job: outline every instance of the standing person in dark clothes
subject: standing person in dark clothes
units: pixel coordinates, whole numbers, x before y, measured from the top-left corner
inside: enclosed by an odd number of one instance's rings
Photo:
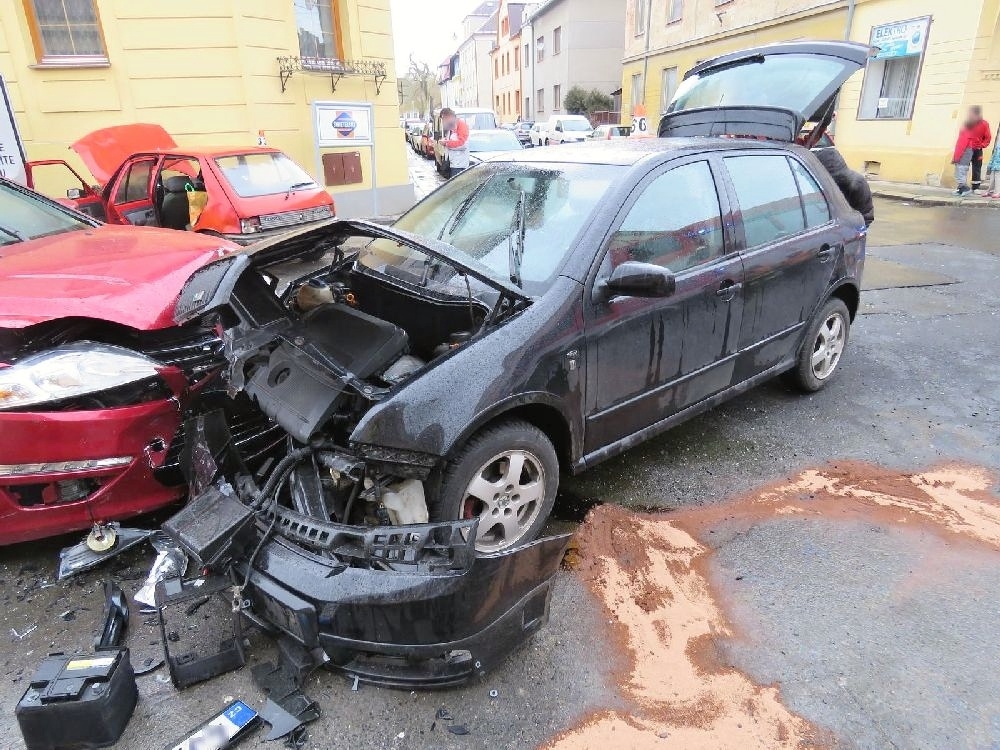
[[[835,148],[823,148],[814,150],[814,154],[831,175],[852,208],[861,213],[864,218],[866,226],[870,226],[874,220],[875,216],[872,194],[866,179],[862,174],[849,168],[842,156]]]
[[[989,123],[982,117],[982,108],[977,105],[969,108],[968,119],[970,126],[970,145],[973,151],[971,165],[971,190],[979,190],[981,185],[981,179],[984,151],[991,143],[992,137]]]

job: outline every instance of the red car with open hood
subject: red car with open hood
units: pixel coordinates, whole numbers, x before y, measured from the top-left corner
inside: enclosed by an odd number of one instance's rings
[[[58,200],[107,223],[160,227],[213,234],[241,244],[335,216],[333,198],[288,156],[274,148],[180,148],[160,125],[139,123],[100,129],[81,138],[70,146],[79,155],[100,185],[90,186],[64,162],[56,160],[29,163],[29,187],[41,189],[40,168],[64,168],[62,176],[71,182],[65,197]]]

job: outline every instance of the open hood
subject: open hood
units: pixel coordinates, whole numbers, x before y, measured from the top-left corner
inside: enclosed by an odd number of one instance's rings
[[[741,135],[794,140],[804,122],[814,121],[820,124],[812,133],[818,139],[829,123],[835,98],[845,81],[865,66],[871,51],[867,44],[839,41],[809,41],[772,44],[732,53],[703,62],[687,72],[660,123],[659,134],[663,136],[684,135]]]
[[[257,242],[234,254],[202,269],[191,278],[183,291],[175,314],[178,324],[190,321],[208,311],[225,304],[243,270],[250,266],[260,269],[311,255],[321,248],[332,250],[351,237],[391,240],[412,248],[443,261],[512,299],[525,300],[531,299],[524,291],[450,245],[438,240],[423,237],[401,230],[362,220],[335,219]]]
[[[70,146],[81,158],[100,185],[104,186],[122,163],[136,152],[177,149],[177,145],[171,137],[159,124],[136,123],[135,124],[116,126],[96,130],[82,137]]]

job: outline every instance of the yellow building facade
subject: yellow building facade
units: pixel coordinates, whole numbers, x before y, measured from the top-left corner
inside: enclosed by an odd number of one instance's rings
[[[137,122],[160,123],[181,146],[254,146],[262,134],[268,146],[280,148],[324,185],[323,154],[349,154],[361,163],[360,181],[329,188],[341,217],[404,211],[414,200],[398,118],[398,101],[389,0],[172,0],[168,3],[127,0],[4,0],[0,5],[0,65],[28,159],[66,159],[87,177],[88,173],[67,145],[94,129]],[[317,121],[339,106],[371,115],[355,132],[334,132],[335,141]]]
[[[874,60],[863,74],[855,75],[842,89],[833,131],[837,145],[851,166],[879,179],[903,182],[953,185],[951,157],[958,129],[969,105],[980,104],[995,130],[1000,126],[1000,0],[772,0],[719,2],[715,0],[629,0],[622,87],[622,119],[630,119],[635,103],[644,103],[653,127],[686,71],[702,60],[746,47],[781,41],[816,39],[848,39],[867,43],[905,33],[921,41],[908,49],[882,52],[890,57]]]

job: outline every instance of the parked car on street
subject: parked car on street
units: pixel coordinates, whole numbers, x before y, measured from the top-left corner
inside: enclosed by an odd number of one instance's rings
[[[551,117],[545,127],[544,145],[582,142],[587,139],[593,128],[587,118],[581,115],[565,115]]]
[[[528,137],[528,145],[531,147],[535,147],[544,145],[545,135],[545,122],[535,122],[529,130]]]
[[[335,216],[333,199],[305,171],[281,151],[271,148],[180,148],[160,125],[135,124],[100,129],[71,144],[101,186],[100,197],[85,191],[75,200],[80,209],[108,223],[160,227],[212,234],[243,245],[295,227]]]
[[[530,138],[530,132],[534,124],[534,121],[521,121],[516,124],[514,128],[514,134],[521,143],[522,145],[529,146],[531,145]]]
[[[421,155],[426,159],[435,159],[435,142],[433,126],[430,122],[424,125],[421,136]]]
[[[408,126],[406,134],[406,139],[409,146],[415,153],[423,155],[423,150],[422,137],[425,127],[425,123],[414,123]]]
[[[474,166],[483,161],[505,152],[518,151],[523,148],[520,142],[513,132],[509,130],[499,129],[496,130],[471,131],[468,143],[470,154],[470,166]]]
[[[0,179],[0,546],[90,528],[94,523],[123,519],[160,508],[181,498],[186,490],[179,470],[180,422],[223,365],[218,334],[198,326],[175,326],[172,319],[177,295],[185,280],[208,262],[238,251],[238,246],[216,237],[158,229],[105,225],[13,183]],[[269,440],[281,442],[258,411],[243,415],[233,422],[234,438],[253,454]]]
[[[628,137],[630,134],[630,127],[621,125],[606,125],[600,125],[591,132],[588,136],[588,140],[609,140]]]
[[[867,229],[813,153],[793,143],[803,120],[831,102],[845,80],[866,64],[868,44],[810,42],[759,48],[705,63],[681,87],[659,130],[690,135],[605,141],[511,153],[460,174],[404,214],[393,226],[338,220],[261,243],[248,251],[216,261],[189,281],[177,300],[177,325],[223,326],[229,388],[247,395],[288,435],[289,452],[258,484],[223,470],[229,491],[259,519],[242,558],[250,614],[311,647],[322,646],[336,666],[392,684],[453,684],[474,672],[489,643],[501,649],[546,615],[543,594],[560,542],[535,541],[554,503],[560,471],[580,472],[781,373],[807,393],[825,388],[839,371],[859,300]],[[333,262],[276,290],[255,269],[280,257],[313,253],[317,244],[338,249]],[[220,429],[219,443],[199,453],[219,456],[229,442]],[[519,555],[521,575],[508,568]],[[479,566],[481,586],[468,577]]]

